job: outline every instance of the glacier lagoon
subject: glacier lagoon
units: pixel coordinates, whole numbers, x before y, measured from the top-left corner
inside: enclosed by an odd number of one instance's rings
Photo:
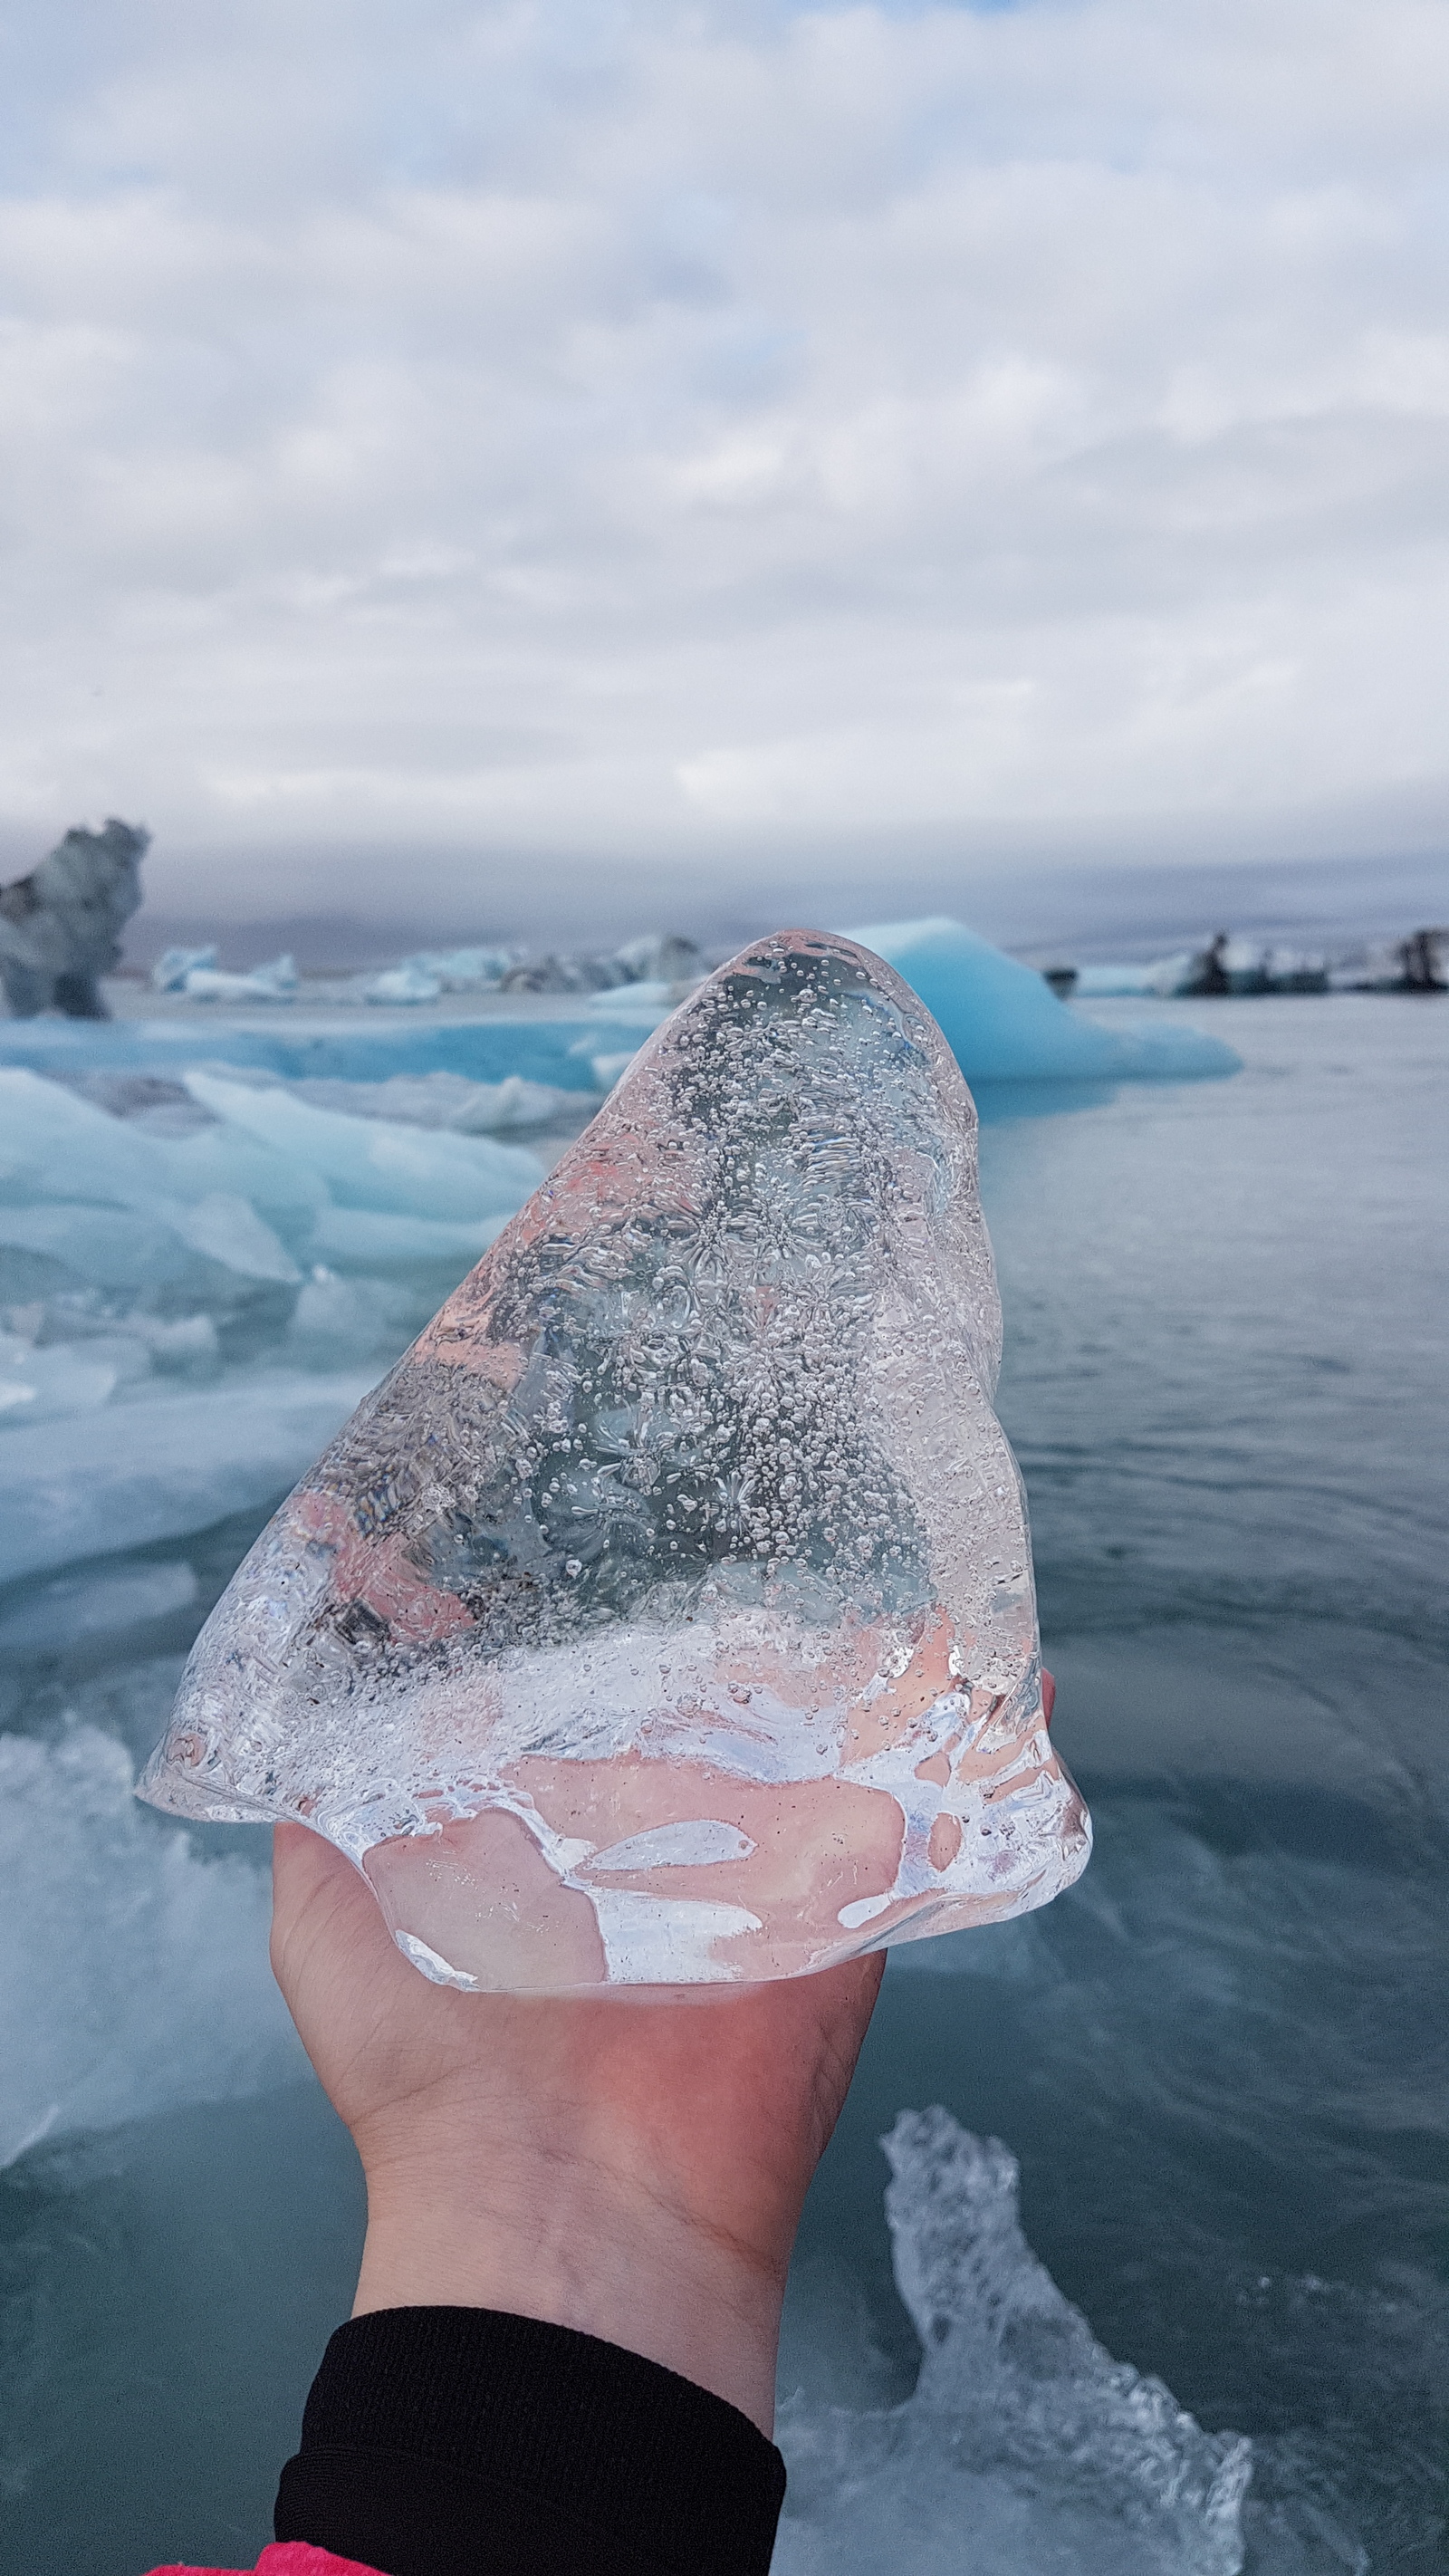
[[[1246,1061],[1234,1082],[983,1089],[984,1181],[1008,1319],[1002,1414],[1026,1470],[1061,1743],[1094,1805],[1099,1851],[1084,1881],[1044,1916],[899,1952],[847,2115],[806,2212],[781,2371],[792,2485],[777,2565],[856,2576],[897,2563],[902,2532],[923,2569],[1429,2569],[1439,2553],[1445,2332],[1442,2043],[1429,2000],[1443,1988],[1442,1600],[1433,1531],[1445,1422],[1435,1350],[1447,1030],[1430,1005],[1351,998],[1217,1007],[1212,1024]],[[0,1939],[4,1952],[0,2566],[120,2576],[169,2553],[240,2560],[257,2547],[315,2353],[347,2301],[360,2213],[350,2151],[315,2093],[266,1978],[264,1885],[248,1830],[184,1836],[129,1798],[130,1767],[158,1733],[187,1642],[284,1484],[470,1256],[408,1226],[490,1225],[502,1209],[432,1216],[284,1154],[267,1202],[241,1188],[243,1130],[188,1091],[184,1071],[209,1060],[219,1081],[388,1080],[385,1057],[286,1065],[227,1050],[277,1039],[211,1026],[158,1048],[125,1023],[86,1034],[112,1053],[66,1072],[134,1083],[124,1127],[224,1159],[168,1193],[165,1295],[79,1277],[58,1293],[55,1240],[7,1245],[5,1366],[33,1478],[8,1526],[29,1567],[0,1597]],[[495,1027],[451,1068],[592,1096],[589,1059]],[[245,1200],[297,1276],[238,1222],[198,1248],[172,1219],[209,1199]],[[31,1326],[54,1293],[74,1298],[69,1386]],[[89,1254],[113,1267],[139,1201],[27,1196],[28,1210],[91,1204],[122,1220]],[[944,2246],[923,2225],[921,2178],[951,2173],[960,2223]],[[993,2349],[969,2333],[984,2262],[1007,2329]],[[321,1219],[362,1220],[349,1256],[316,1254]],[[896,2136],[894,2285],[879,2138]],[[946,2317],[943,2357],[922,2375],[916,2320]],[[1089,1023],[1131,1038],[1141,1013],[1110,1004]],[[993,2135],[1020,2161],[1022,2238],[1003,2165]],[[550,1160],[560,1138],[543,1127],[516,1145]],[[947,2125],[896,2124],[939,2103]]]

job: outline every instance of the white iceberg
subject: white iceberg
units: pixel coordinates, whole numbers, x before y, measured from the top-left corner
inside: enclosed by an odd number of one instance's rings
[[[288,1002],[294,999],[300,981],[294,958],[288,953],[244,972],[236,973],[205,966],[193,966],[184,976],[181,988],[187,997],[196,1001],[234,1003],[261,1002]]]
[[[188,976],[195,972],[205,972],[216,968],[217,952],[215,943],[192,949],[176,946],[167,948],[153,965],[150,978],[153,989],[162,993],[179,993],[185,990]]]
[[[440,998],[444,988],[441,979],[415,958],[361,980],[358,987],[362,999],[371,1004],[415,1006],[433,1003]]]
[[[355,1117],[379,1119],[466,1134],[490,1134],[541,1126],[579,1105],[581,1095],[513,1074],[494,1084],[444,1070],[415,1074],[395,1074],[376,1082],[332,1077],[300,1078],[287,1085],[292,1095],[313,1105]]]

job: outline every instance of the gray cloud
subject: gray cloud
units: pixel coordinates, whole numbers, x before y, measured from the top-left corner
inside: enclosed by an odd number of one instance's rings
[[[889,853],[1266,854],[1443,837],[1449,350],[1440,159],[1449,80],[1449,15],[1431,0],[1226,0],[1198,13],[1121,0],[997,11],[452,5],[452,0],[73,12],[61,34],[30,0],[35,40],[10,65],[10,192],[0,201],[3,829],[18,849],[89,808],[143,814],[158,834],[151,881],[161,901],[277,909],[308,851],[309,901],[382,901],[390,847],[424,849],[446,909],[492,850],[562,866],[881,866]]]

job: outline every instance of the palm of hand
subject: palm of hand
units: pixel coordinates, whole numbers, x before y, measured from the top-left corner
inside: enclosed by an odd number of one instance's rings
[[[280,1826],[275,1834],[273,1966],[315,2068],[358,2145],[369,2184],[369,2233],[357,2308],[441,2301],[515,2308],[624,2342],[716,2388],[765,2423],[780,2294],[804,2194],[844,2100],[884,1969],[880,1954],[816,1976],[674,2001],[472,1995],[428,1984],[397,1950],[365,1882],[337,1850],[303,1827]]]

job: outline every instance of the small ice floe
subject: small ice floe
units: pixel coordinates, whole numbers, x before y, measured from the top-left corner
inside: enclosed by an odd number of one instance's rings
[[[777,2429],[790,2480],[774,2565],[780,2576],[889,2576],[906,2566],[925,2576],[954,2576],[966,2566],[990,2576],[1237,2576],[1244,2563],[1243,2503],[1253,2461],[1250,2442],[1236,2434],[1204,2432],[1162,2382],[1112,2358],[1033,2253],[1019,2226],[1017,2161],[999,2141],[975,2137],[938,2109],[902,2113],[883,2144],[894,2174],[886,2196],[897,2286],[921,2343],[920,2373],[912,2396],[891,2409],[816,2404],[786,2391]]]
[[[294,958],[288,953],[244,972],[227,972],[211,966],[193,966],[184,974],[180,989],[190,1000],[223,1003],[276,1003],[294,1001],[300,980]]]

